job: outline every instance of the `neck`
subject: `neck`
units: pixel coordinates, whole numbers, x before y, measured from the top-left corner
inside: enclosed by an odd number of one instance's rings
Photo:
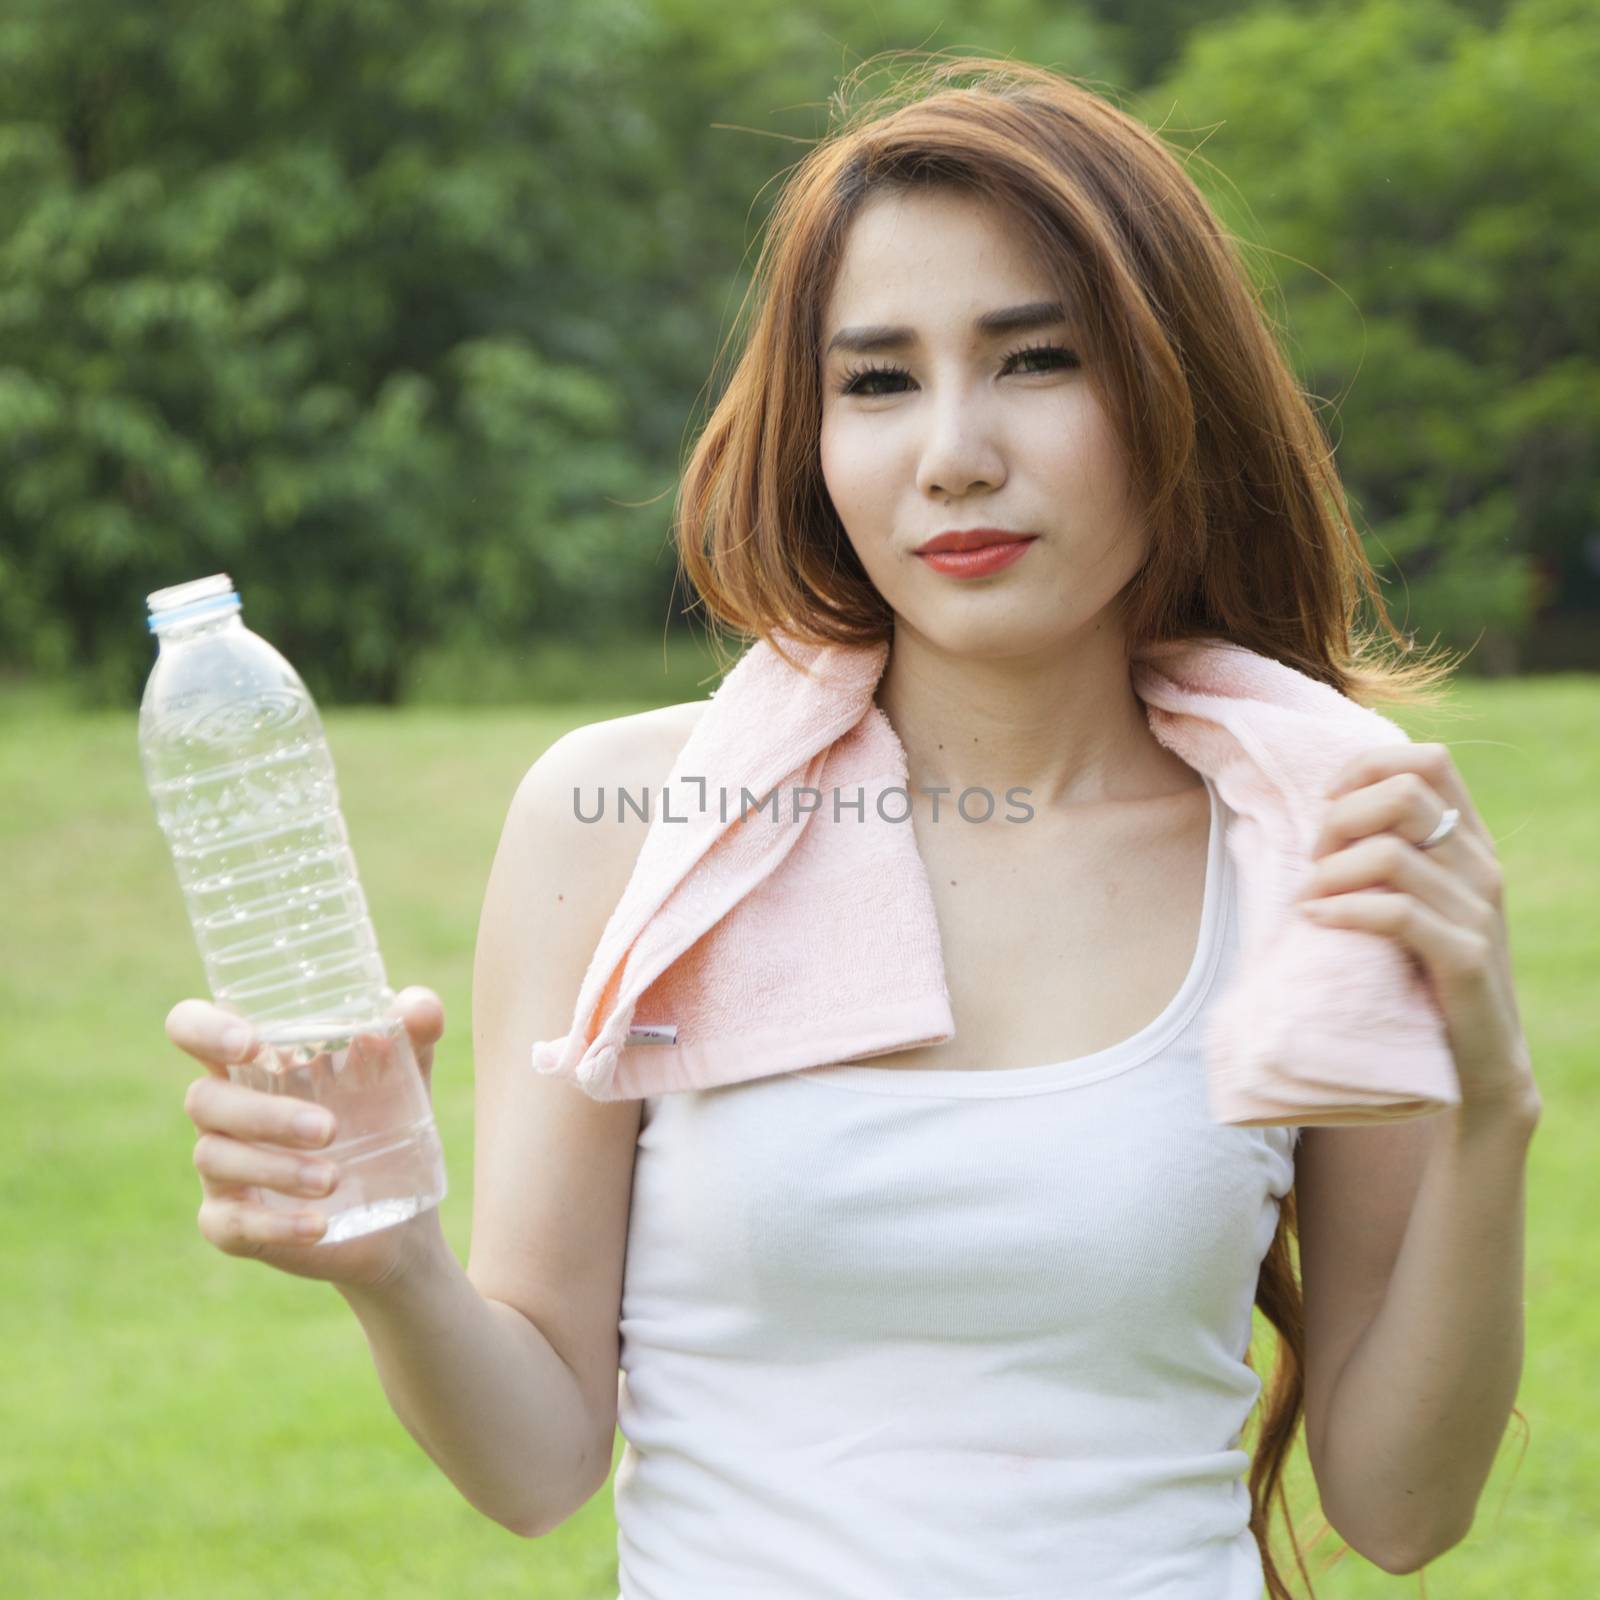
[[[1203,779],[1156,740],[1130,678],[1126,640],[1105,616],[1087,630],[1039,651],[980,656],[951,652],[897,620],[888,660],[874,696],[905,748],[912,797],[920,807],[924,789],[945,788],[949,804],[968,788],[988,791],[1002,809],[1008,789],[1025,787],[1029,804],[1044,810],[1156,798],[1201,785]]]

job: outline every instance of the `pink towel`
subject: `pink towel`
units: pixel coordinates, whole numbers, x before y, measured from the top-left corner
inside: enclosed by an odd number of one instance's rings
[[[955,1037],[935,910],[908,809],[908,783],[905,749],[874,698],[889,646],[809,646],[783,636],[784,649],[808,670],[799,674],[765,642],[754,643],[718,687],[661,789],[649,797],[651,821],[633,873],[591,960],[568,1035],[532,1047],[535,1070],[570,1077],[596,1100],[626,1099],[719,1085],[946,1041]],[[1216,1122],[1245,1126],[1348,1124],[1415,1117],[1460,1104],[1441,1014],[1407,953],[1384,935],[1313,924],[1291,902],[1307,874],[1329,782],[1359,749],[1408,738],[1395,723],[1292,668],[1223,639],[1164,642],[1135,657],[1131,678],[1158,741],[1214,783],[1235,816],[1227,836],[1238,888],[1240,959],[1235,976],[1215,998],[1203,1038],[1209,1111]]]

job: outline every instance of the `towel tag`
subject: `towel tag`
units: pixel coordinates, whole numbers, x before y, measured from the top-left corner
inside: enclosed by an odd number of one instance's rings
[[[626,1046],[675,1044],[677,1040],[677,1028],[675,1024],[663,1023],[661,1024],[636,1024],[631,1026],[625,1039]]]

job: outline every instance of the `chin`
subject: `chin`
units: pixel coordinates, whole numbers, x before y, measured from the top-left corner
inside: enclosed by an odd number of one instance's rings
[[[1069,636],[1062,631],[1060,616],[1028,618],[1011,609],[996,608],[989,614],[980,614],[980,608],[956,607],[933,614],[918,615],[896,609],[896,625],[913,633],[931,647],[951,655],[974,660],[1001,660],[1024,657],[1064,645]]]

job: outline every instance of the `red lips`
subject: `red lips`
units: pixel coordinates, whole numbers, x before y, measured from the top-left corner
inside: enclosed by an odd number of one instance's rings
[[[915,554],[923,555],[949,551],[962,552],[1000,545],[1025,542],[1038,536],[995,528],[978,528],[966,530],[953,530],[939,534],[917,547]]]
[[[1032,537],[1009,537],[996,541],[991,538],[990,542],[967,549],[925,549],[918,553],[918,559],[930,568],[946,576],[958,579],[973,579],[991,576],[1024,559],[1037,539]]]

